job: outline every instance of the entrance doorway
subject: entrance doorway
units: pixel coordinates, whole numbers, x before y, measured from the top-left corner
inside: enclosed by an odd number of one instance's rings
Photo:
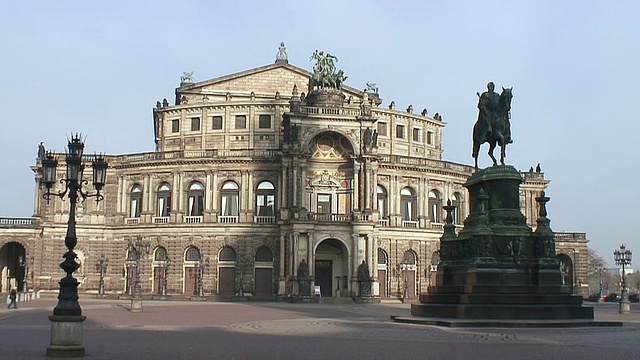
[[[315,251],[315,259],[313,275],[315,279],[315,285],[320,287],[321,297],[344,296],[349,296],[349,284],[348,280],[349,272],[348,251],[343,242],[337,239],[328,239],[321,242],[317,247]]]
[[[25,248],[20,244],[16,242],[9,242],[0,248],[0,273],[2,277],[0,284],[0,292],[8,292],[10,288],[15,288],[19,291],[23,291],[26,289],[25,284],[25,276],[28,271],[29,258],[27,260]]]
[[[322,297],[331,297],[333,291],[332,260],[315,260],[315,285],[320,287]]]

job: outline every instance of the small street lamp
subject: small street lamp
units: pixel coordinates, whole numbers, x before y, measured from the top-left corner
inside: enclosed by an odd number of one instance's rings
[[[198,272],[197,293],[198,296],[203,297],[204,295],[204,282],[203,284],[204,277],[204,273],[208,267],[209,265],[209,258],[205,258],[201,255],[196,265],[197,265]]]
[[[24,294],[25,298],[26,299],[28,291],[28,282],[27,282],[29,267],[26,259],[21,254],[19,257],[19,265],[22,269],[23,279],[23,287],[22,291],[25,295]]]
[[[100,258],[96,261],[96,271],[98,272],[99,276],[99,286],[98,293],[101,298],[104,294],[104,278],[107,270],[108,262],[108,258],[106,258],[103,253]]]
[[[128,245],[128,252],[132,255],[135,262],[135,279],[132,297],[131,298],[131,303],[130,312],[142,312],[142,293],[140,281],[140,259],[147,256],[150,250],[150,242],[144,242],[142,236],[137,236],[135,243],[129,240]]]
[[[163,275],[162,282],[161,296],[166,296],[167,294],[168,274],[169,267],[171,266],[171,261],[169,257],[165,257],[167,258],[161,263],[162,270],[162,277]]]
[[[82,315],[82,311],[78,301],[78,282],[72,275],[80,266],[76,261],[77,256],[74,251],[77,242],[76,229],[76,207],[80,197],[83,201],[90,197],[96,197],[96,203],[102,200],[103,196],[100,192],[105,184],[107,164],[101,156],[94,156],[92,164],[93,172],[93,185],[96,190],[96,194],[89,194],[83,191],[83,185],[87,185],[88,181],[83,179],[83,171],[85,167],[83,160],[84,144],[80,135],[76,134],[68,143],[68,152],[65,157],[66,169],[66,177],[59,181],[64,187],[64,191],[52,192],[51,189],[56,180],[57,159],[52,152],[47,152],[41,162],[42,166],[42,177],[41,182],[46,188],[43,198],[49,202],[51,195],[56,196],[62,199],[68,194],[70,208],[65,243],[68,250],[63,256],[65,260],[59,265],[67,274],[59,283],[60,287],[57,305],[49,318],[52,323],[50,341],[50,345],[47,349],[47,356],[62,357],[84,356],[85,350],[82,344],[82,325],[86,317]]]
[[[617,266],[622,266],[621,287],[621,299],[619,303],[619,313],[630,313],[630,303],[628,297],[626,281],[625,267],[631,265],[632,254],[631,250],[625,248],[625,244],[622,244],[619,249],[614,251],[614,259]]]

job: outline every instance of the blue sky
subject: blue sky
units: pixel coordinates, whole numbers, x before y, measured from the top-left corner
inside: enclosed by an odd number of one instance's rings
[[[154,151],[151,109],[162,98],[172,99],[183,71],[193,71],[196,80],[204,80],[273,63],[279,43],[284,40],[291,64],[310,70],[313,65],[308,59],[314,50],[323,50],[339,57],[336,65],[349,76],[346,85],[363,89],[367,81],[377,83],[385,107],[393,100],[401,110],[411,104],[414,109],[440,113],[447,125],[444,131],[444,160],[471,164],[471,131],[477,116],[477,94],[492,80],[498,88],[513,86],[512,127],[514,143],[507,148],[507,163],[525,171],[539,163],[550,181],[548,209],[554,231],[586,231],[591,245],[612,265],[612,251],[623,243],[640,254],[640,236],[629,231],[638,218],[640,161],[637,154],[640,125],[634,110],[640,79],[640,39],[639,4],[634,1],[374,1],[227,1],[38,1],[20,2],[2,0],[0,20],[0,98],[4,109],[0,145],[3,155],[0,176],[0,216],[30,216],[33,212],[34,175],[29,167],[34,164],[38,142],[43,141],[48,148],[63,152],[69,132],[81,132],[87,136],[86,151],[116,154]],[[488,158],[481,156],[481,166],[489,166]]]

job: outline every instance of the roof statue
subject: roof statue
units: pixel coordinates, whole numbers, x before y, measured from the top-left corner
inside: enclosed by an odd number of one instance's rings
[[[181,83],[194,83],[195,81],[194,77],[193,76],[193,71],[189,72],[183,72],[183,75],[180,77]]]
[[[500,96],[494,91],[495,87],[494,82],[490,82],[486,85],[488,90],[481,95],[477,93],[479,99],[478,106],[479,112],[478,119],[473,128],[473,151],[472,155],[475,160],[475,168],[478,169],[478,153],[481,144],[487,142],[490,146],[488,153],[496,167],[497,161],[493,154],[496,145],[500,145],[501,151],[500,161],[503,166],[506,155],[505,150],[507,144],[512,143],[510,127],[510,113],[512,94],[512,88],[504,88]]]
[[[288,56],[286,52],[286,48],[284,42],[281,42],[279,48],[278,47],[278,52],[276,56],[276,63],[281,62],[287,62],[288,64]]]
[[[316,64],[313,69],[313,75],[310,81],[309,92],[315,89],[330,90],[340,90],[343,83],[347,78],[342,70],[336,71],[334,62],[338,62],[338,58],[328,53],[316,50],[311,56],[310,60],[316,60]]]
[[[366,82],[366,85],[367,87],[365,91],[373,94],[378,94],[378,88],[376,84],[374,83]]]

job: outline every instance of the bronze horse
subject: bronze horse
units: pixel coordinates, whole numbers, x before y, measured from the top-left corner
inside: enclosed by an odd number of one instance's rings
[[[501,149],[500,158],[501,165],[504,165],[504,159],[506,156],[505,149],[507,144],[512,143],[510,127],[510,113],[512,94],[512,88],[505,88],[503,87],[494,111],[489,116],[491,120],[489,124],[482,124],[480,117],[474,126],[473,135],[473,151],[472,155],[475,160],[475,168],[478,169],[478,157],[480,145],[486,142],[490,144],[488,154],[493,161],[493,165],[497,166],[497,161],[493,154],[496,145],[499,145]]]

